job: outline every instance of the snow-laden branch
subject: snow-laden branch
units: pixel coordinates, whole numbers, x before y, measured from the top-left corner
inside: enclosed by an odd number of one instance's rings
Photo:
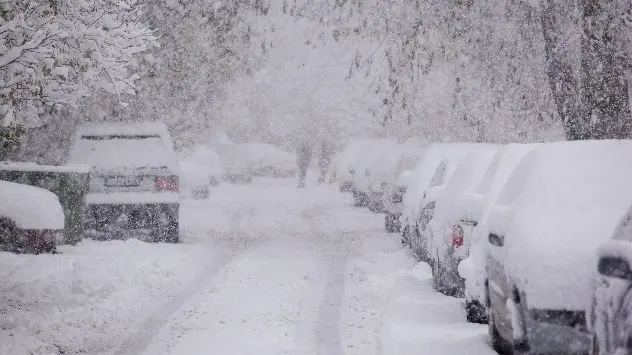
[[[139,77],[130,72],[133,56],[157,44],[152,31],[139,21],[140,14],[137,0],[95,0],[91,1],[73,0],[12,0],[0,3],[0,108],[0,121],[5,125],[15,121],[22,124],[36,124],[42,110],[59,105],[77,106],[80,99],[96,91],[102,90],[115,94],[134,94],[134,82]]]

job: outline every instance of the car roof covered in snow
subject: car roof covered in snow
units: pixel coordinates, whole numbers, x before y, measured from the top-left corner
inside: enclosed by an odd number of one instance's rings
[[[415,218],[419,211],[422,198],[425,191],[429,188],[437,170],[442,161],[451,161],[456,162],[470,151],[484,147],[484,144],[470,143],[435,143],[425,149],[422,156],[419,160],[409,180],[408,188],[403,200],[404,208],[404,218]],[[454,170],[456,164],[446,164],[446,170],[442,178],[447,178]]]
[[[89,173],[92,167],[88,165],[73,164],[56,166],[50,165],[41,165],[36,163],[28,162],[20,162],[2,161],[0,164],[0,170],[5,171],[41,172],[66,173]]]
[[[351,139],[347,145],[336,155],[335,159],[336,169],[336,174],[342,178],[351,179],[351,176],[349,172],[350,169],[355,169],[357,163],[359,163],[361,157],[365,152],[368,149],[373,146],[384,140],[376,138],[366,138],[364,139]]]
[[[64,228],[64,214],[58,199],[57,195],[47,190],[36,187],[4,181],[0,181],[0,217],[4,217],[13,220],[19,229],[36,230],[60,230]]]
[[[107,171],[134,168],[167,168],[175,174],[178,170],[177,159],[169,132],[163,123],[145,122],[143,123],[110,123],[88,124],[78,127],[74,137],[74,141],[69,153],[68,162],[72,164],[82,164],[89,165],[99,170],[103,169]]]
[[[479,149],[470,152],[462,158],[448,182],[441,197],[437,202],[434,215],[430,223],[431,226],[439,228],[447,223],[461,219],[455,206],[460,196],[472,192],[482,180],[485,174],[493,160],[495,155],[498,150],[498,146],[485,146]]]
[[[589,276],[593,270],[597,245],[611,237],[618,222],[632,200],[632,141],[626,140],[560,142],[540,146],[526,155],[514,170],[501,192],[488,220],[490,231],[504,237],[504,258],[509,275],[519,288],[526,293],[530,307],[562,309],[586,309],[591,293]]]
[[[506,145],[500,147],[480,182],[474,190],[461,196],[457,202],[455,209],[459,214],[459,218],[479,222],[487,216],[511,173],[516,166],[525,155],[540,144],[521,144],[515,143]]]

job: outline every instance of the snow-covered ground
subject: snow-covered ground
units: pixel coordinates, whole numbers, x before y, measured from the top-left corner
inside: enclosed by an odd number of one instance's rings
[[[136,240],[105,242],[84,241],[75,247],[63,247],[62,254],[39,256],[0,254],[0,354],[41,353],[158,354],[359,354],[493,354],[487,343],[485,326],[465,324],[462,301],[440,295],[432,291],[429,271],[424,264],[417,264],[400,245],[398,236],[383,232],[383,216],[351,207],[351,196],[339,194],[336,186],[312,186],[298,191],[292,179],[259,179],[252,185],[239,186],[226,184],[211,190],[209,201],[183,201],[181,221],[184,243],[180,245],[148,244]]]

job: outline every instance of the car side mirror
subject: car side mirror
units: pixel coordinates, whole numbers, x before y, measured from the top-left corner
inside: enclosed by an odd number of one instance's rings
[[[496,234],[492,233],[490,233],[488,237],[489,243],[495,246],[499,247],[503,247],[504,245],[504,237],[502,237]]]
[[[616,257],[602,257],[598,263],[598,272],[602,275],[610,277],[628,280],[632,280],[632,271],[630,265],[628,261],[622,258]]]

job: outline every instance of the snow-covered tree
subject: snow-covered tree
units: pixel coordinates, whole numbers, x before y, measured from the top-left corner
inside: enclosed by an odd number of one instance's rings
[[[537,7],[527,1],[483,1],[451,0],[447,1],[409,0],[324,1],[319,3],[299,0],[287,0],[289,13],[315,19],[323,23],[322,31],[315,35],[335,41],[346,39],[357,42],[371,43],[356,46],[356,54],[350,66],[350,75],[372,77],[372,90],[382,103],[380,110],[384,125],[426,136],[433,140],[464,140],[498,142],[543,140],[548,139],[549,131],[559,131],[559,122],[554,119],[551,96],[546,85],[545,59]]]
[[[14,122],[28,126],[38,125],[39,117],[61,105],[77,106],[82,98],[101,90],[114,94],[133,94],[135,90],[134,82],[139,77],[129,70],[134,54],[145,51],[156,42],[151,31],[139,21],[141,13],[136,0],[96,0],[92,1],[70,0],[9,0],[0,2],[0,114],[2,125],[6,126]]]

